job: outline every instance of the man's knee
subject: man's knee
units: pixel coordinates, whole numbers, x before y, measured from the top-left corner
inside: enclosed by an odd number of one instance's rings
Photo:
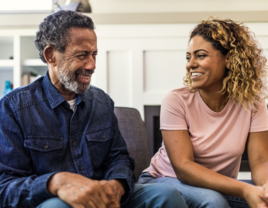
[[[55,198],[51,198],[45,201],[38,206],[36,207],[39,208],[72,208],[69,205],[57,197],[53,197]]]

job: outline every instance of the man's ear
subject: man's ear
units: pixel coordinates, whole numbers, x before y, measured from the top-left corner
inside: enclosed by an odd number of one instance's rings
[[[54,47],[49,45],[47,46],[46,46],[43,52],[44,57],[47,63],[55,66],[56,64],[56,51]]]

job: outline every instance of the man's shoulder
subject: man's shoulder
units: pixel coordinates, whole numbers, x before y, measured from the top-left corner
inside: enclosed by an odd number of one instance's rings
[[[93,99],[98,101],[102,103],[109,103],[113,102],[109,95],[106,93],[101,89],[97,87],[91,85],[89,90],[86,92],[85,93],[85,98],[89,99],[87,100],[91,100]]]
[[[12,107],[16,109],[16,110],[33,105],[37,104],[45,100],[46,98],[43,87],[43,77],[41,77],[34,82],[26,86],[20,87],[13,90],[5,96],[4,95],[4,99],[9,101],[12,105]]]

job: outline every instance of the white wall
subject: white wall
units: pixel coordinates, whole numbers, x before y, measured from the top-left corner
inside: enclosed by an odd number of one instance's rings
[[[268,11],[268,0],[89,0],[92,7],[93,13],[126,13],[159,12],[175,12],[212,11]]]
[[[96,30],[98,38],[98,49],[99,53],[97,59],[97,64],[96,73],[94,73],[92,84],[101,88],[109,94],[115,102],[115,106],[124,106],[137,108],[143,117],[144,105],[160,105],[165,94],[173,89],[178,88],[183,86],[183,78],[186,72],[185,67],[186,61],[185,56],[189,35],[195,24],[164,24],[152,25],[148,24],[146,25],[97,25]],[[256,34],[263,48],[268,52],[268,23],[251,23],[247,24]]]

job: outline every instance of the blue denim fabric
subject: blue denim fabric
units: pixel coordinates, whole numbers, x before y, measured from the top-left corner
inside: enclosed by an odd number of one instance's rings
[[[135,180],[133,175],[134,165],[134,160],[129,156],[125,142],[120,133],[117,121],[113,111],[114,104],[110,97],[101,90],[95,87],[91,86],[89,90],[77,97],[75,111],[73,112],[67,102],[50,81],[48,74],[28,86],[16,89],[11,92],[0,100],[0,207],[18,208],[23,207],[35,207],[39,204],[52,196],[47,189],[47,183],[51,176],[58,172],[66,171],[80,174],[89,178],[99,180],[122,179],[128,184],[126,194],[124,198],[126,202],[131,194]]]
[[[224,195],[216,191],[204,188],[196,187],[185,184],[180,181],[176,178],[167,177],[155,178],[148,172],[144,172],[140,177],[138,181],[139,184],[151,184],[158,183],[171,185],[181,192],[189,208],[225,208],[229,207],[234,208],[249,208],[249,206],[245,200],[241,198],[236,197],[227,195]],[[248,180],[244,180],[244,182],[248,183],[253,184],[252,181]]]
[[[184,199],[179,191],[173,187],[165,184],[135,184],[133,190],[133,197],[124,205],[120,208],[188,208]],[[50,198],[41,204],[36,208],[72,208],[60,199],[56,197],[54,198]]]

